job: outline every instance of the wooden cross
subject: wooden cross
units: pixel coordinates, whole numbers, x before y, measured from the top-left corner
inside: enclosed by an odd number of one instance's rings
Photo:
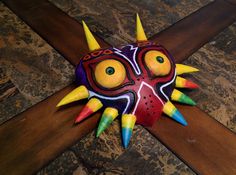
[[[80,124],[76,127],[72,126],[74,117],[81,110],[82,104],[59,110],[54,107],[62,97],[75,88],[75,84],[72,84],[67,87],[15,117],[0,126],[0,174],[29,174],[34,173],[40,168],[58,155],[68,147],[72,145],[80,138],[94,129],[101,113],[96,114]],[[147,128],[151,133],[193,169],[198,173],[205,174],[236,174],[236,139],[235,134],[213,119],[196,107],[182,106],[177,105],[189,123],[188,127],[184,128],[173,122],[163,117],[151,127]],[[81,25],[46,0],[3,0],[4,3],[30,26],[60,53],[74,65],[78,63],[80,57],[88,52],[87,47]],[[226,27],[233,23],[236,18],[236,1],[230,0],[226,1],[218,0],[211,3],[149,39],[155,41],[163,45],[169,50],[176,60],[176,62],[180,62],[186,59],[214,36]],[[97,39],[103,48],[110,45],[98,38]],[[191,137],[199,142],[191,143],[186,140]],[[172,128],[175,132],[174,138],[172,132],[167,128]],[[194,36],[198,33],[198,37]]]

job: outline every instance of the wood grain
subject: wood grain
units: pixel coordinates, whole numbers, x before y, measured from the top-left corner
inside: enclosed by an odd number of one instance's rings
[[[82,102],[73,104],[57,110],[55,106],[62,97],[76,87],[74,85],[70,85],[52,96],[36,105],[2,125],[0,128],[0,174],[31,174],[62,152],[66,148],[70,146],[80,138],[94,129],[99,117],[99,113],[98,113],[92,117],[75,127],[73,123],[74,122],[74,118],[79,112],[85,103]]]
[[[225,126],[215,120],[196,107],[186,106],[180,105],[176,105],[179,110],[185,117],[188,123],[188,127],[184,127],[173,122],[170,122],[168,118],[163,117],[151,127],[147,129],[165,145],[196,172],[200,174],[236,174],[236,138],[234,133],[229,130],[225,128]]]
[[[7,0],[3,1],[12,11],[26,23],[36,32],[66,58],[70,62],[74,65],[78,64],[79,59],[82,55],[87,54],[89,50],[85,42],[86,40],[84,34],[83,29],[76,20],[70,17],[59,9],[46,0],[31,0],[33,1],[25,0]],[[103,40],[96,36],[96,40],[100,43],[101,47],[108,47],[109,45]]]
[[[76,86],[70,85],[64,89],[0,126],[0,174],[31,174],[35,172],[44,165],[95,127],[99,117],[98,113],[76,127],[73,124],[74,117],[80,110],[83,102],[78,103],[67,106],[59,110],[55,108],[56,103],[67,93]],[[147,129],[197,172],[203,174],[236,174],[235,166],[236,158],[236,139],[233,133],[203,112],[196,107],[178,106],[180,110],[187,118],[189,126],[185,128],[163,117],[152,127]],[[34,29],[38,33],[73,64],[77,63],[81,55],[87,52],[87,48],[82,30],[81,25],[48,2],[44,0],[9,0],[3,2]],[[193,14],[170,27],[159,34],[155,35],[152,39],[166,46],[174,56],[178,62],[184,60],[202,45],[215,35],[234,21],[236,9],[234,5],[223,1],[217,1],[210,4]],[[100,45],[107,46],[105,42],[99,39]],[[196,22],[202,25],[195,25]],[[192,44],[188,44],[190,40]]]
[[[150,39],[159,43],[166,47],[171,53],[178,62],[182,61],[194,53],[208,41],[216,35],[226,27],[230,25],[236,18],[236,6],[221,0],[218,0],[205,7],[201,8],[201,13],[198,11],[184,18],[183,19],[155,35],[150,38]]]

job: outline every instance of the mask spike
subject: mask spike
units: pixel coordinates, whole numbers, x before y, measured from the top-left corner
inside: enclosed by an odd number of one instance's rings
[[[103,105],[99,99],[95,98],[91,98],[86,105],[85,105],[80,113],[77,117],[75,121],[75,123],[79,123],[80,122],[91,115],[92,114],[99,110],[101,108],[102,108]]]
[[[124,147],[127,148],[131,138],[132,133],[136,120],[136,116],[132,114],[126,114],[122,115],[122,139]]]
[[[98,43],[91,32],[88,27],[84,21],[82,21],[83,26],[85,35],[86,37],[87,43],[90,51],[92,51],[100,49],[100,47]]]
[[[187,125],[187,123],[183,116],[182,115],[170,101],[169,101],[167,102],[166,102],[163,108],[163,111],[166,115],[175,120],[181,124],[185,126]]]
[[[107,128],[108,128],[108,127],[118,115],[118,110],[116,108],[108,107],[104,110],[104,111],[100,120],[96,135],[96,137],[99,137],[102,132]]]
[[[183,93],[176,89],[174,89],[171,95],[171,99],[174,101],[180,102],[186,104],[193,105],[193,106],[197,104],[189,97]]]
[[[198,85],[189,80],[183,78],[179,76],[177,76],[176,79],[175,83],[175,87],[180,88],[187,88],[194,89],[198,88]]]
[[[138,14],[136,14],[136,40],[139,41],[147,41],[147,38],[144,31],[141,21]]]
[[[186,73],[190,73],[199,71],[199,69],[189,66],[181,64],[176,64],[176,71],[177,75],[180,75]]]
[[[65,96],[57,105],[56,107],[59,107],[73,102],[76,101],[90,97],[89,96],[89,92],[85,86],[82,85],[78,87]]]

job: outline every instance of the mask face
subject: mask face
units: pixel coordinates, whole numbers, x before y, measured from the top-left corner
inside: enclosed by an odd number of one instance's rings
[[[100,100],[105,107],[117,108],[119,114],[132,114],[136,116],[136,123],[146,126],[151,126],[161,115],[164,104],[168,101],[174,88],[176,74],[174,61],[169,53],[162,46],[149,42],[143,42],[141,43],[135,43],[117,48],[115,47],[107,49],[102,49],[90,53],[83,57],[76,69],[76,80],[79,85],[84,85],[88,90],[90,95],[89,98],[95,97]]]
[[[74,90],[61,100],[57,106],[61,106],[81,99],[88,98],[89,102],[85,106],[77,117],[75,123],[80,122],[101,108],[105,108],[98,127],[97,133],[97,137],[108,127],[117,116],[121,115],[122,125],[122,138],[124,147],[128,146],[135,123],[145,126],[152,126],[160,117],[163,112],[170,117],[183,125],[187,125],[185,119],[169,100],[172,100],[192,105],[196,103],[175,88],[195,88],[198,86],[192,82],[178,76],[176,76],[181,74],[198,71],[198,70],[189,66],[179,64],[175,64],[174,60],[168,51],[162,46],[148,41],[142,27],[139,17],[137,15],[137,43],[130,44],[120,47],[114,47],[103,49],[102,50],[84,22],[83,24],[89,48],[91,52],[84,56],[80,61],[75,70],[76,77],[76,81],[79,87]]]

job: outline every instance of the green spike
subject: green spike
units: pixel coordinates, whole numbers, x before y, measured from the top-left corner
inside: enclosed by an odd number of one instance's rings
[[[100,121],[99,124],[96,135],[96,137],[99,137],[102,132],[107,128],[118,115],[118,110],[114,108],[110,107],[107,107],[104,111],[104,113],[103,113]]]
[[[193,106],[197,104],[189,97],[183,93],[176,89],[174,89],[171,95],[171,99],[174,101],[180,102],[186,104],[193,105]]]

